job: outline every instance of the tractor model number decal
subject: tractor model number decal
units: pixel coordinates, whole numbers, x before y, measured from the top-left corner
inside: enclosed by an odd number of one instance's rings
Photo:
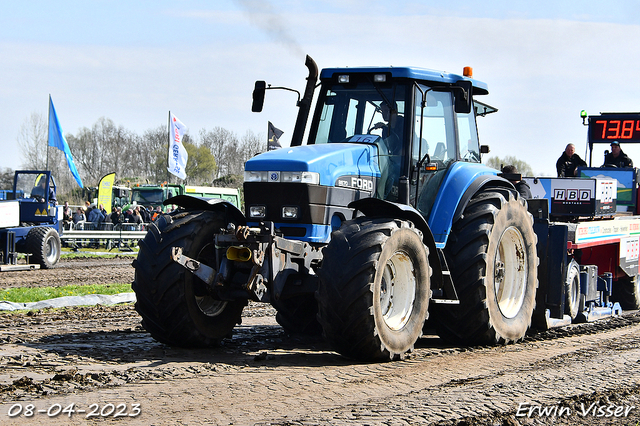
[[[336,187],[348,188],[372,192],[374,191],[374,181],[371,177],[351,176],[342,176],[336,179]]]

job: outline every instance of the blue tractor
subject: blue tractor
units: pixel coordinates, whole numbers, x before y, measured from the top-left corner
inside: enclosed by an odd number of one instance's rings
[[[496,110],[474,98],[488,93],[486,85],[470,76],[408,67],[318,69],[314,61],[307,56],[307,87],[298,102],[299,111],[290,146],[258,155],[245,164],[244,213],[225,201],[182,196],[166,201],[182,208],[155,221],[140,247],[133,286],[144,327],[159,341],[178,346],[212,346],[231,334],[249,300],[271,303],[277,311],[276,320],[290,333],[322,334],[341,355],[360,360],[386,360],[399,358],[411,350],[427,324],[446,340],[462,344],[490,344],[520,340],[529,328],[536,299],[538,257],[532,216],[512,184],[481,163],[481,152],[475,118]],[[253,95],[253,111],[261,111],[266,90],[273,88],[258,80]],[[320,87],[307,141],[303,142],[316,87]]]
[[[25,269],[54,268],[57,264],[61,255],[62,209],[57,206],[56,195],[56,185],[50,171],[15,171],[14,182],[12,191],[8,192],[5,200],[0,201],[0,271]],[[18,263],[18,254],[26,255],[27,263]]]

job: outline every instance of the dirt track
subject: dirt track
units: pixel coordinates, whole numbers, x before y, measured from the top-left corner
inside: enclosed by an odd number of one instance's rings
[[[386,424],[393,425],[416,424],[608,424],[635,425],[640,419],[640,313],[631,313],[619,318],[564,328],[526,338],[524,342],[501,347],[458,348],[444,345],[436,336],[424,336],[406,361],[381,364],[356,364],[328,350],[322,340],[288,337],[274,321],[275,312],[267,305],[250,304],[233,338],[220,348],[201,350],[173,349],[152,340],[140,326],[140,319],[132,306],[79,308],[16,314],[0,314],[0,424],[85,424],[93,409],[98,411],[92,419],[145,425],[154,424]],[[132,279],[131,259],[104,262],[76,261],[53,271],[23,271],[0,275],[0,287],[73,282],[93,277],[110,282],[126,282]],[[75,402],[75,412],[49,417]],[[32,403],[32,417],[24,416]]]

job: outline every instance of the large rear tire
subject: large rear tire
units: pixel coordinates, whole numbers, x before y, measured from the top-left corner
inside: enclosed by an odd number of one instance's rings
[[[53,269],[57,264],[61,254],[61,240],[55,228],[44,226],[40,226],[32,228],[27,235],[26,240],[27,252],[32,254],[31,263],[38,264],[44,269]]]
[[[491,188],[475,195],[466,207],[461,217],[454,224],[445,249],[445,254],[460,301],[459,305],[436,305],[433,313],[439,337],[451,342],[464,345],[505,343],[522,339],[530,325],[536,297],[538,260],[536,252],[536,236],[533,230],[533,217],[528,213],[525,203],[513,189]]]
[[[618,281],[613,284],[613,300],[619,302],[622,309],[627,310],[636,310],[640,309],[640,281],[637,275],[632,277],[619,278]]]
[[[363,217],[346,222],[333,234],[330,242],[323,252],[323,262],[319,271],[320,285],[316,294],[319,304],[319,320],[323,328],[325,338],[332,347],[343,356],[360,360],[387,360],[399,358],[412,349],[415,342],[420,336],[427,313],[430,294],[430,269],[428,261],[428,250],[422,242],[421,233],[410,222],[386,219],[372,219]]]
[[[208,347],[218,345],[223,338],[230,336],[235,325],[241,323],[241,312],[247,301],[227,301],[217,300],[206,293],[204,289],[204,282],[172,260],[170,253],[172,247],[182,247],[183,254],[215,268],[215,254],[214,235],[227,225],[221,213],[208,211],[195,211],[165,214],[152,223],[146,236],[141,242],[138,257],[133,263],[135,270],[135,278],[132,286],[137,298],[136,309],[142,317],[143,326],[156,340],[170,345],[182,347]]]

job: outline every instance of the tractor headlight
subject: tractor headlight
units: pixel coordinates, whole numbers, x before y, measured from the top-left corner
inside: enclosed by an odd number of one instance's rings
[[[266,182],[268,177],[268,172],[264,171],[245,171],[244,174],[244,181],[247,182]]]
[[[285,219],[296,219],[298,218],[299,210],[297,206],[283,206],[282,211],[282,218]]]
[[[304,183],[312,184],[316,184],[316,185],[320,183],[320,175],[316,172],[311,172],[306,171],[302,172],[281,172],[281,182]]]
[[[295,183],[303,183],[319,185],[320,183],[320,175],[318,172],[300,171],[299,172],[285,171],[280,172],[276,171],[244,171],[244,182],[272,182]]]
[[[250,206],[249,209],[249,216],[252,218],[265,218],[266,216],[266,206],[259,205],[257,206]]]

